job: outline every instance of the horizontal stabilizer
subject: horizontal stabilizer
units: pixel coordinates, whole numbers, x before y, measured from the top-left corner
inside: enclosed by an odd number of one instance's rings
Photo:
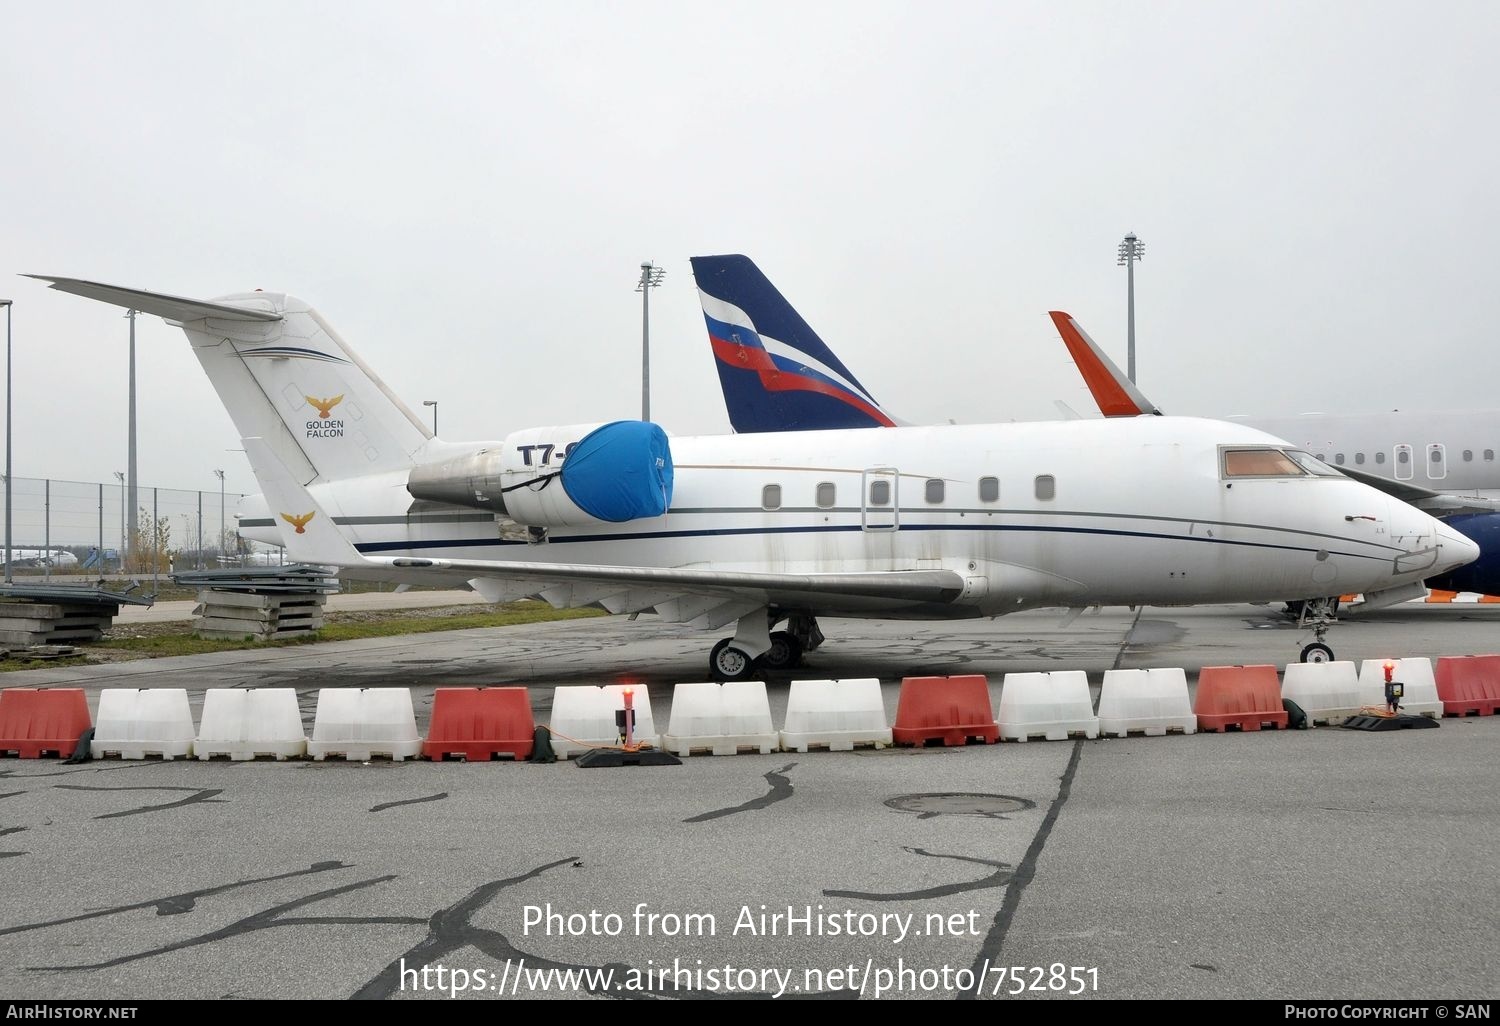
[[[24,276],[48,282],[51,288],[109,304],[159,316],[175,322],[189,322],[210,317],[227,320],[258,321],[279,321],[283,317],[278,313],[237,306],[232,306],[71,278],[36,275]]]

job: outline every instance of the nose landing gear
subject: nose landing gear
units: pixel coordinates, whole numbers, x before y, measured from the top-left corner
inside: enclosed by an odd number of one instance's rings
[[[1328,597],[1289,603],[1287,611],[1296,613],[1298,628],[1311,628],[1316,640],[1302,648],[1299,661],[1306,663],[1325,663],[1334,661],[1334,652],[1325,642],[1326,635],[1333,624],[1337,622],[1336,613],[1339,602],[1339,597]]]

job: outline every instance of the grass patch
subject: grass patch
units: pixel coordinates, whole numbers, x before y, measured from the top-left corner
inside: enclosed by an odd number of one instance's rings
[[[510,626],[609,615],[602,610],[585,608],[557,610],[543,603],[524,603],[491,612],[468,613],[441,617],[400,616],[376,621],[330,619],[316,635],[318,641],[354,640],[441,631]]]
[[[97,662],[86,655],[79,655],[46,659],[30,659],[8,658],[0,660],[0,673],[12,672],[26,670],[85,665]]]

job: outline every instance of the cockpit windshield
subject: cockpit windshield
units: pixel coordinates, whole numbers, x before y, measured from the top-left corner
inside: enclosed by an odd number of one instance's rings
[[[1306,476],[1306,472],[1283,451],[1273,448],[1247,448],[1243,449],[1227,449],[1223,451],[1224,476],[1228,478],[1269,477],[1297,477]]]
[[[1294,450],[1287,450],[1287,455],[1301,467],[1309,473],[1316,476],[1344,476],[1339,471],[1325,463],[1306,451]]]
[[[1254,448],[1236,448],[1222,450],[1224,478],[1264,478],[1318,476],[1342,476],[1337,471],[1305,451],[1264,447]]]

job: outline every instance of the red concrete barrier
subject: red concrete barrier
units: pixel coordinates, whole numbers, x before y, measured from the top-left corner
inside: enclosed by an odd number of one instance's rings
[[[1288,728],[1289,716],[1282,703],[1280,683],[1276,668],[1271,665],[1203,667],[1199,675],[1194,707],[1200,730],[1221,732],[1233,727],[1245,731],[1258,731],[1265,725],[1277,730]]]
[[[920,677],[903,679],[899,696],[897,716],[892,731],[894,743],[900,745],[924,745],[931,741],[940,741],[945,746],[963,745],[973,739],[990,745],[999,739],[999,728],[992,709],[987,680],[982,674],[951,677]]]
[[[1494,715],[1500,707],[1500,655],[1440,656],[1433,669],[1438,695],[1443,704],[1444,716]]]
[[[496,755],[510,755],[516,762],[528,759],[532,755],[535,725],[527,688],[522,687],[501,687],[497,688],[436,688],[428,738],[422,746],[422,754],[429,759],[440,760],[449,756],[460,756],[469,761],[489,761]]]
[[[0,691],[0,756],[15,752],[20,758],[38,758],[49,752],[59,758],[68,758],[73,754],[80,738],[92,725],[83,689],[42,690],[9,688]]]

